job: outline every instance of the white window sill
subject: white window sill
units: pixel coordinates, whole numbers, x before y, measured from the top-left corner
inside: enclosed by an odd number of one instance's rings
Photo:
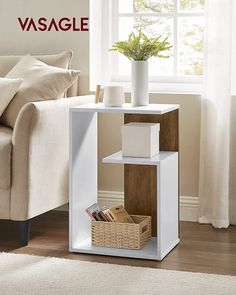
[[[172,94],[197,95],[201,95],[203,87],[202,83],[162,83],[154,82],[156,83],[151,82],[150,84],[149,82],[149,93],[158,94]],[[112,86],[112,85],[123,86],[124,90],[124,92],[129,93],[131,92],[131,83],[129,82],[110,82],[103,86],[109,85]],[[95,84],[90,86],[90,92],[94,92],[96,88]]]

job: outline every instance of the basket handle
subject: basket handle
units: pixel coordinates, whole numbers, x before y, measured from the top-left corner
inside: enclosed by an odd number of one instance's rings
[[[144,233],[148,230],[148,226],[146,225],[145,224],[142,228],[142,233]]]

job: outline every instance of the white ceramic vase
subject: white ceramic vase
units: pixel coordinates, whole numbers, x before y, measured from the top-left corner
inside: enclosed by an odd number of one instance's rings
[[[132,71],[131,75],[132,79],[131,86],[132,90],[131,91],[131,102],[132,106],[147,106],[149,103],[148,82],[148,61],[132,61]]]

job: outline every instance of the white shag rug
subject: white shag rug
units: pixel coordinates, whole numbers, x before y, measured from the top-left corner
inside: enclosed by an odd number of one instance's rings
[[[236,277],[197,273],[174,271],[146,268],[125,266],[87,262],[56,258],[41,257],[27,255],[0,253],[0,295],[36,295],[45,295],[49,294],[58,295],[101,295],[175,295],[236,295]]]

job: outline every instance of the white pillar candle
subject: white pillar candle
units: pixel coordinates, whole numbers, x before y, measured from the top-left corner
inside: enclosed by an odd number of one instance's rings
[[[103,101],[105,106],[108,107],[117,107],[122,106],[125,100],[123,87],[121,86],[105,86],[104,88],[104,92]]]

